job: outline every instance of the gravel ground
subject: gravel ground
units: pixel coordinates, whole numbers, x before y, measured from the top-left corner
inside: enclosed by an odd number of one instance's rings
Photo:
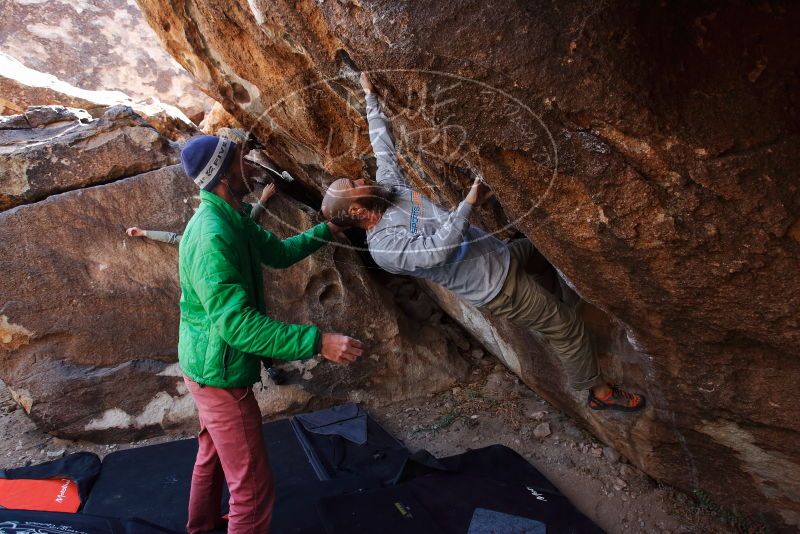
[[[573,420],[557,410],[525,386],[513,375],[487,359],[472,375],[468,381],[452,390],[425,398],[371,410],[377,420],[412,450],[425,449],[437,456],[445,456],[498,443],[508,446],[523,456],[552,481],[581,511],[609,533],[726,533],[736,531],[711,513],[700,509],[691,498],[673,488],[658,483],[629,463],[613,448],[605,446],[575,424]]]

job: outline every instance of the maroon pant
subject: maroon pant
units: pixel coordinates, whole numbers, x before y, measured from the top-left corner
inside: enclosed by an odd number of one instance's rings
[[[264,534],[269,532],[275,497],[273,478],[261,432],[261,414],[251,387],[244,388],[224,389],[200,385],[185,377],[185,382],[195,401],[200,421],[199,447],[192,477],[189,503],[188,534],[194,534],[219,528],[221,521],[221,500],[223,485],[226,481],[230,494],[229,507],[228,534]]]

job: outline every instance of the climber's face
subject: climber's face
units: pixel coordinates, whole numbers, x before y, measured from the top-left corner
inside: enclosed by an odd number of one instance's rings
[[[372,225],[376,220],[380,220],[390,194],[387,189],[367,179],[359,179],[355,180],[343,178],[333,182],[329,187],[322,202],[322,212],[325,217],[340,226],[354,226],[363,228],[367,225]]]

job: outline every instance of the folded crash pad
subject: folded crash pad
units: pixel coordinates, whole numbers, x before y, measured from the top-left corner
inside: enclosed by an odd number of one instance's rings
[[[77,512],[86,501],[93,484],[100,473],[101,463],[96,454],[82,452],[69,455],[63,458],[37,465],[6,470],[0,470],[0,508],[34,510],[72,513]]]
[[[293,417],[292,424],[299,442],[303,447],[307,457],[319,479],[326,480],[368,477],[384,484],[393,484],[402,471],[409,456],[408,450],[374,420],[358,405],[350,403]]]
[[[364,534],[379,531],[383,534],[422,532],[434,534],[459,534],[476,532],[515,533],[598,533],[603,532],[576,509],[548,480],[523,458],[511,449],[497,445],[438,460],[427,454],[419,454],[410,459],[399,484],[354,494],[329,497],[319,500],[318,509],[328,534]]]

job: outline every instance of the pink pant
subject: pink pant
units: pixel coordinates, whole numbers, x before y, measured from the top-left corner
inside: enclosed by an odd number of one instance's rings
[[[199,447],[192,477],[189,504],[188,534],[193,534],[212,530],[219,527],[221,522],[221,500],[223,485],[226,480],[230,491],[228,534],[264,534],[269,532],[275,495],[273,479],[261,432],[261,413],[251,388],[224,389],[200,385],[185,377],[185,382],[194,399],[200,420]]]

